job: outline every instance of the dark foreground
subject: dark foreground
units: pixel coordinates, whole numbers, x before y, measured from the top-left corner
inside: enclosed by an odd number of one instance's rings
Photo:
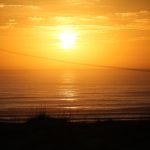
[[[22,150],[26,150],[30,149],[37,150],[59,150],[63,149],[68,150],[138,150],[143,150],[150,149],[150,121],[111,121],[92,123],[88,124],[78,123],[70,123],[63,119],[52,119],[42,116],[30,120],[26,123],[0,123],[0,149],[5,150],[5,149]]]

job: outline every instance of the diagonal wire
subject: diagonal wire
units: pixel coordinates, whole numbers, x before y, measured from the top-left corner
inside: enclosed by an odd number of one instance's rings
[[[29,54],[13,51],[4,49],[0,49],[0,52],[8,53],[11,54],[23,56],[28,57],[32,57],[32,58],[45,60],[58,62],[63,63],[78,65],[91,67],[98,68],[106,68],[111,69],[126,70],[137,71],[146,72],[150,72],[150,69],[134,68],[118,67],[114,66],[98,65],[94,64],[84,63],[77,62],[64,60],[52,58],[39,56]]]

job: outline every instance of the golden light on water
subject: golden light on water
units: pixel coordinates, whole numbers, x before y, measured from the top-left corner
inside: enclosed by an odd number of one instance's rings
[[[59,95],[63,95],[61,96],[65,97],[65,100],[70,101],[75,101],[78,99],[76,98],[78,95],[77,90],[75,85],[75,81],[74,77],[75,78],[73,73],[69,72],[64,72],[63,76],[62,77],[62,86],[60,88]]]

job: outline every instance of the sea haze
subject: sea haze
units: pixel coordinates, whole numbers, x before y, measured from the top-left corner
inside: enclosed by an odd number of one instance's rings
[[[24,121],[27,119],[36,115],[45,113],[51,117],[66,117],[74,121],[89,121],[101,119],[145,119],[149,118],[150,108],[150,72],[141,72],[135,71],[102,69],[98,70],[70,70],[28,71],[10,71],[6,70],[0,71],[0,119],[10,121]]]

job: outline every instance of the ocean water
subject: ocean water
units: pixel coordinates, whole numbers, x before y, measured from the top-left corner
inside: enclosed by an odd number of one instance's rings
[[[69,119],[73,121],[87,121],[109,119],[145,119],[149,118],[150,112],[150,72],[145,72],[118,70],[103,69],[95,70],[90,70],[52,70],[21,71],[17,71],[7,70],[0,71],[0,120],[15,121],[24,121],[29,118],[43,113],[48,115],[51,117],[64,117]]]

